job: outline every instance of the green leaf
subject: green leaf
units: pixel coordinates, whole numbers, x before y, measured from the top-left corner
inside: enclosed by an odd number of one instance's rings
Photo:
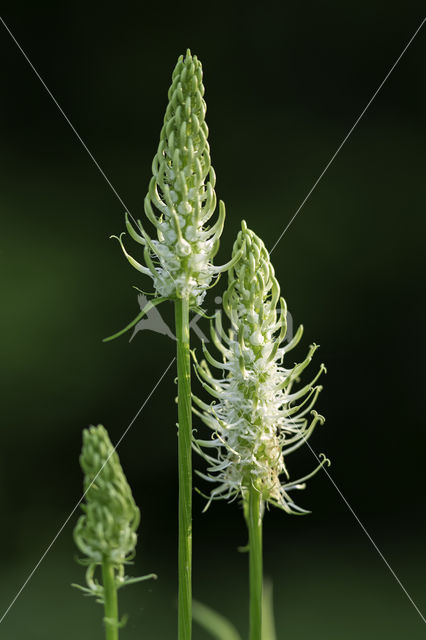
[[[209,607],[196,601],[193,601],[193,607],[192,611],[194,620],[201,626],[209,632],[210,632],[212,636],[218,640],[241,640],[241,637],[235,627],[224,617]]]
[[[126,327],[115,334],[104,339],[103,338],[103,342],[108,342],[113,340],[119,337],[129,330],[134,327],[149,310],[168,299],[164,297],[160,297],[148,302],[140,313],[136,317],[133,321],[126,326]]]
[[[272,581],[266,580],[263,585],[262,619],[262,640],[277,640],[274,618],[273,599],[273,590]]]

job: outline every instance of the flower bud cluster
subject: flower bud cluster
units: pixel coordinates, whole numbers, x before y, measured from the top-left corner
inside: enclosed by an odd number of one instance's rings
[[[188,298],[193,307],[201,304],[213,277],[228,267],[214,267],[212,261],[217,252],[225,218],[225,205],[220,201],[218,220],[211,226],[206,225],[216,210],[215,174],[211,164],[207,125],[205,121],[206,107],[202,77],[202,67],[200,61],[188,51],[185,57],[180,57],[172,76],[172,83],[168,94],[169,102],[164,119],[158,150],[152,164],[153,175],[145,201],[145,213],[151,223],[156,227],[157,239],[151,239],[139,220],[136,229],[126,215],[126,227],[131,237],[144,247],[145,265],[141,265],[128,254],[120,238],[122,248],[131,265],[152,278],[157,295],[166,298]]]
[[[74,539],[79,549],[88,558],[81,562],[89,566],[86,576],[90,594],[102,597],[102,587],[92,578],[96,567],[106,561],[113,565],[117,572],[118,586],[122,586],[126,581],[124,577],[124,566],[134,557],[137,538],[136,531],[140,521],[140,512],[135,503],[117,454],[114,449],[106,430],[102,425],[88,427],[83,432],[83,444],[80,462],[84,475],[84,490],[86,502],[81,505],[84,513],[80,517],[74,530]]]
[[[262,241],[244,223],[234,245],[233,253],[243,255],[228,274],[229,284],[223,299],[223,308],[230,322],[229,334],[224,331],[220,315],[216,314],[216,323],[211,329],[213,343],[222,354],[223,362],[216,361],[204,345],[205,360],[196,364],[196,370],[204,388],[216,399],[209,405],[196,398],[194,410],[213,431],[212,440],[194,440],[194,448],[209,462],[208,473],[199,475],[218,484],[211,492],[210,499],[244,497],[251,485],[261,493],[262,500],[280,507],[290,513],[307,513],[304,509],[296,506],[290,496],[291,489],[304,488],[304,482],[329,461],[321,454],[321,462],[314,472],[296,481],[290,481],[285,458],[302,445],[312,433],[316,425],[325,419],[312,409],[322,387],[315,384],[325,367],[321,365],[320,370],[310,383],[293,392],[293,386],[310,361],[318,345],[312,345],[305,359],[291,368],[284,367],[284,356],[300,342],[303,330],[301,326],[292,340],[287,344],[283,342],[287,332],[285,300],[280,295],[280,290],[269,255]],[[222,375],[216,378],[209,366],[222,370]]]

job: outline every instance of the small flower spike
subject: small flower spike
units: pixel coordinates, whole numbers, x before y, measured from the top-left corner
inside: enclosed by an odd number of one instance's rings
[[[207,125],[205,121],[206,107],[202,77],[202,67],[200,61],[187,50],[186,57],[180,56],[172,76],[172,83],[168,94],[169,102],[164,119],[158,150],[152,164],[153,175],[144,204],[146,216],[156,229],[157,239],[151,239],[140,221],[132,223],[126,213],[126,227],[129,234],[135,241],[144,247],[144,266],[132,258],[125,248],[121,236],[118,238],[125,256],[133,267],[152,278],[157,295],[164,299],[175,299],[188,298],[192,308],[200,306],[214,276],[227,269],[230,264],[214,268],[212,261],[217,252],[225,218],[225,205],[220,201],[218,219],[213,225],[208,224],[216,209],[215,174],[211,165]]]
[[[86,503],[81,505],[83,511],[74,530],[75,543],[86,558],[79,561],[88,567],[86,574],[87,587],[76,586],[89,595],[95,596],[99,602],[104,603],[104,588],[94,576],[96,567],[108,562],[114,570],[115,586],[118,589],[128,584],[144,580],[156,576],[152,575],[137,578],[129,578],[124,575],[124,565],[129,564],[134,557],[137,538],[136,531],[140,521],[140,512],[134,501],[131,490],[121,467],[118,455],[114,450],[106,430],[102,425],[88,427],[83,432],[83,444],[80,462],[84,475],[84,488]]]
[[[228,273],[229,284],[223,298],[223,308],[230,322],[229,335],[223,330],[220,313],[216,315],[215,326],[211,327],[212,341],[221,353],[223,362],[218,362],[203,345],[205,360],[195,364],[196,371],[203,386],[215,400],[209,405],[194,397],[194,411],[213,432],[211,441],[194,439],[193,447],[208,463],[208,474],[198,474],[206,480],[219,483],[210,493],[209,505],[212,499],[246,497],[251,485],[260,492],[262,501],[279,507],[288,513],[309,513],[296,505],[290,496],[291,489],[304,489],[306,480],[314,475],[328,460],[322,453],[319,466],[311,473],[296,481],[290,481],[286,465],[286,457],[301,446],[311,435],[316,425],[324,422],[324,418],[312,409],[322,387],[315,384],[325,368],[324,364],[310,383],[295,391],[293,385],[310,362],[318,345],[312,345],[305,359],[291,368],[286,368],[283,363],[286,354],[298,344],[303,332],[302,326],[288,344],[283,343],[287,330],[286,309],[268,252],[263,243],[243,222],[233,249],[233,255],[243,252],[241,259]],[[211,372],[209,365],[220,370],[223,374],[217,377]]]

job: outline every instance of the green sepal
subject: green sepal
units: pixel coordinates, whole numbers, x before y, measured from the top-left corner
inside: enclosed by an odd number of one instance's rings
[[[131,584],[133,584],[145,581],[150,579],[154,579],[154,580],[158,579],[158,575],[152,573],[144,576],[137,577],[133,578],[125,578],[123,582],[121,583],[117,583],[117,589],[120,589]]]
[[[97,597],[100,595],[96,593],[91,589],[75,583],[72,583],[71,586],[78,589],[83,592],[87,596]]]

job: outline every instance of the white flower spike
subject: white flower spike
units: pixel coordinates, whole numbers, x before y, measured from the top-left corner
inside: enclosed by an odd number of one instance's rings
[[[238,260],[238,255],[230,263],[221,267],[213,266],[212,261],[217,252],[225,218],[225,205],[220,201],[218,219],[211,227],[207,224],[216,210],[215,174],[210,161],[210,151],[207,139],[208,129],[205,121],[206,107],[202,77],[202,67],[200,61],[187,50],[186,57],[180,56],[172,76],[172,84],[168,92],[169,102],[164,119],[158,150],[152,164],[153,173],[144,205],[146,216],[156,228],[158,238],[152,240],[138,220],[136,229],[126,213],[126,225],[129,235],[138,243],[144,246],[144,266],[127,253],[120,235],[119,241],[126,257],[133,267],[152,278],[157,295],[164,299],[189,299],[191,308],[200,306],[214,276],[224,271]]]
[[[293,391],[293,385],[310,362],[318,345],[312,345],[304,361],[290,369],[283,365],[285,355],[299,343],[304,327],[299,328],[293,339],[287,344],[283,344],[287,329],[285,303],[264,243],[243,222],[241,230],[234,245],[233,256],[243,252],[242,257],[228,273],[229,283],[223,299],[223,307],[231,326],[228,336],[223,329],[220,314],[216,315],[215,327],[211,327],[212,341],[221,353],[223,362],[216,361],[203,344],[205,359],[194,366],[204,387],[215,399],[211,406],[194,397],[194,411],[213,432],[211,441],[194,439],[193,447],[209,464],[207,474],[197,473],[205,479],[219,484],[211,491],[209,501],[220,498],[229,499],[246,496],[251,485],[259,492],[262,502],[278,506],[288,513],[299,514],[309,512],[297,506],[289,495],[292,489],[303,489],[307,480],[329,461],[322,453],[320,463],[313,472],[295,481],[290,481],[286,465],[286,457],[301,446],[311,435],[316,425],[324,422],[324,418],[312,409],[322,387],[315,383],[325,370],[324,364],[312,381],[297,391]],[[210,369],[210,365],[222,371],[222,375],[216,378]]]

